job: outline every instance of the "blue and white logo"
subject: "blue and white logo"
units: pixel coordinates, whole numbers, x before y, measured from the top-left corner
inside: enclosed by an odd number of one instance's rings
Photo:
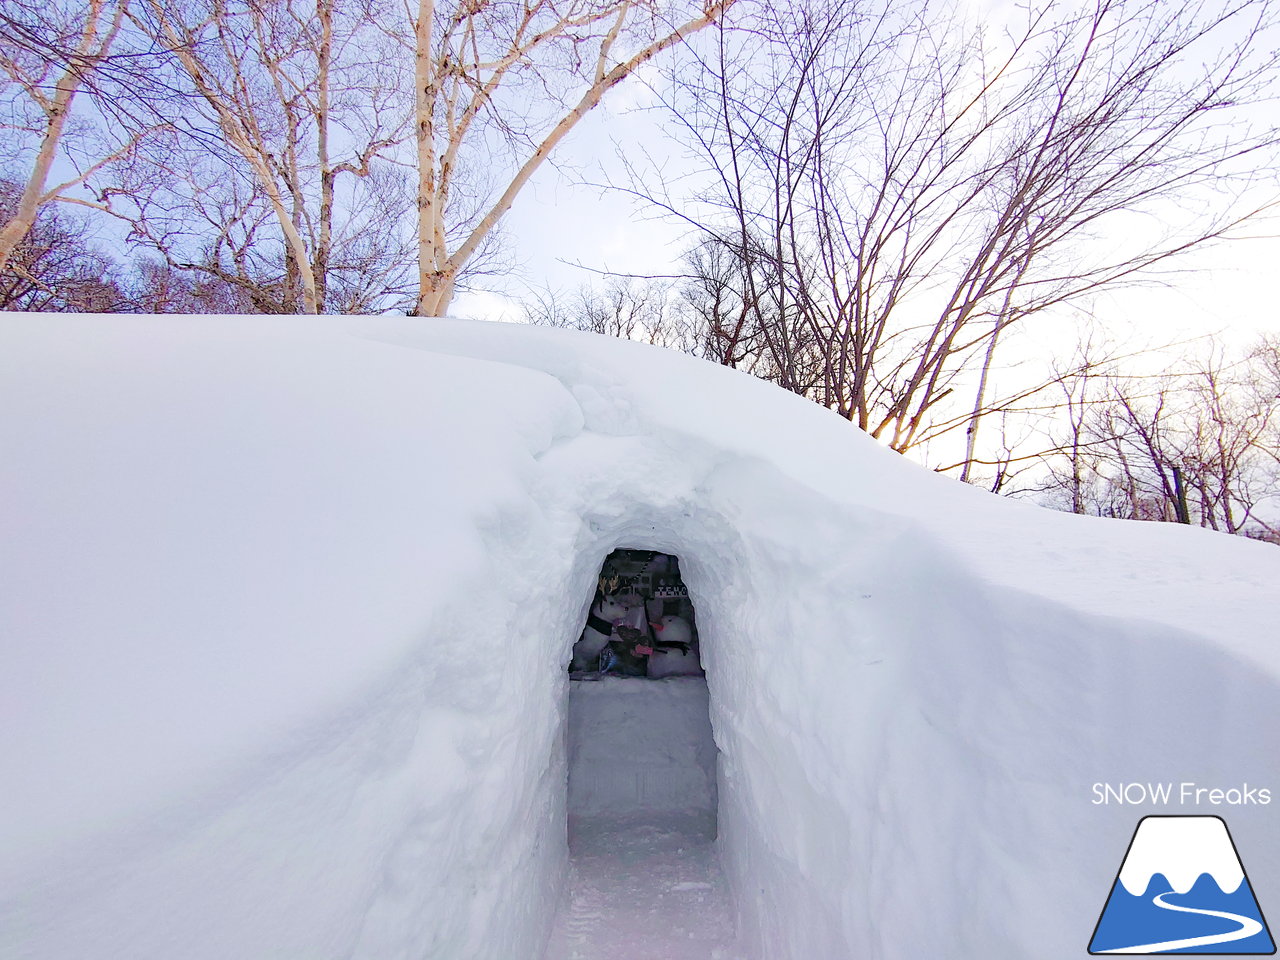
[[[1089,945],[1089,954],[1170,954],[1271,955],[1277,950],[1224,820],[1215,816],[1146,816],[1139,822]]]

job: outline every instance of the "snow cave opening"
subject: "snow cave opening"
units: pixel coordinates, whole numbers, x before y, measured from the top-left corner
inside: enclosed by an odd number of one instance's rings
[[[595,679],[605,675],[634,678],[659,679],[675,676],[704,676],[699,655],[694,607],[681,576],[678,557],[650,550],[616,549],[604,559],[584,628],[573,649],[570,673],[573,680]]]
[[[717,785],[717,752],[712,733],[707,682],[700,658],[695,611],[675,556],[651,550],[616,549],[604,559],[581,636],[575,644],[571,661],[567,728],[569,841],[571,852],[601,832],[632,832],[641,824],[677,830],[692,840],[712,841],[716,833]]]

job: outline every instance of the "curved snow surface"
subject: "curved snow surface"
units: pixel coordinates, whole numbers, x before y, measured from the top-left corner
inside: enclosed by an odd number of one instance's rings
[[[742,943],[760,958],[1080,957],[1139,811],[1092,804],[1093,782],[1186,781],[1213,787],[1274,783],[1280,735],[1280,653],[1275,636],[1280,550],[1196,529],[1085,519],[1004,501],[910,465],[824,410],[738,373],[637,344],[517,326],[391,318],[153,318],[6,315],[0,322],[0,623],[0,957],[48,960],[325,960],[329,958],[538,960],[547,941],[566,872],[566,665],[603,557],[618,545],[675,552],[697,608],[718,759],[719,850]],[[1267,807],[1180,811],[1227,814],[1259,896],[1280,889],[1280,834]]]

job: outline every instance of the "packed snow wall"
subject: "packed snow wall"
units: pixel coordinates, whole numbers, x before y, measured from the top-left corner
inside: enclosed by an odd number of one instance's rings
[[[568,811],[571,817],[647,818],[699,815],[713,824],[716,810],[716,750],[709,722],[707,687],[699,677],[664,678],[657,681],[605,676],[596,681],[573,681],[569,695],[567,739],[568,753]]]
[[[0,955],[18,957],[538,958],[565,867],[565,667],[603,557],[619,545],[677,553],[697,612],[719,767],[720,844],[745,937],[760,958],[1080,957],[1137,816],[1160,809],[1095,806],[1092,783],[1148,780],[1279,787],[1280,658],[1271,635],[1280,550],[1202,531],[1074,518],[996,499],[914,467],[811,404],[736,373],[639,345],[523,327],[403,319],[39,317],[0,320],[0,448],[11,452],[3,469],[2,723],[0,827]],[[1280,834],[1270,805],[1227,812],[1260,900],[1280,888]]]

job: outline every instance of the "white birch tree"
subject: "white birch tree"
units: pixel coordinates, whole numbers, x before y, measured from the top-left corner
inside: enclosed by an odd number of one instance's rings
[[[418,316],[442,316],[449,308],[461,273],[480,252],[531,177],[572,130],[620,82],[665,51],[720,20],[735,0],[706,0],[704,5],[677,15],[648,0],[419,0],[412,22],[413,31],[419,268]]]
[[[169,156],[154,161],[152,175],[113,190],[113,212],[132,222],[135,236],[162,252],[171,266],[204,271],[247,289],[264,309],[318,313],[328,310],[331,274],[347,265],[334,258],[344,227],[360,219],[357,208],[370,188],[391,188],[390,179],[374,175],[409,135],[409,100],[399,88],[394,47],[377,21],[389,13],[352,0],[230,0],[146,1],[137,23],[173,58],[195,93],[184,109],[195,106],[228,149],[225,158],[202,156],[174,164]],[[178,206],[209,222],[205,257],[184,256],[177,249],[173,203],[156,188],[156,171],[171,185],[186,180]],[[277,238],[279,271],[265,270],[263,252],[274,249]],[[231,262],[207,256],[209,249],[232,252]],[[343,198],[343,182],[357,183]],[[393,223],[370,226],[392,232]],[[196,142],[197,152],[207,154],[204,143]],[[354,243],[349,229],[344,240]]]
[[[91,0],[81,3],[4,0],[0,4],[0,97],[5,109],[0,116],[0,135],[7,141],[2,156],[20,187],[19,196],[0,225],[0,275],[9,269],[16,248],[34,226],[41,207],[58,200],[80,202],[67,192],[86,183],[98,172],[127,156],[143,133],[115,136],[87,119],[77,125],[74,110],[79,96],[110,54],[125,21],[128,0]],[[54,170],[58,160],[65,162],[60,172]]]

